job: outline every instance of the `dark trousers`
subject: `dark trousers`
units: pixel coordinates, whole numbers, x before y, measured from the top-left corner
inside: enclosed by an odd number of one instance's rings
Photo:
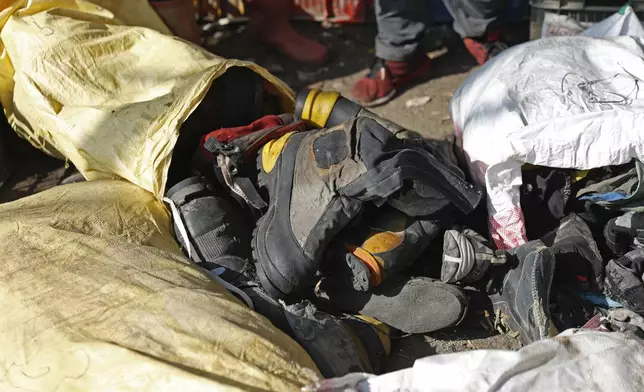
[[[430,13],[429,0],[376,0],[376,13],[378,28],[378,34],[376,38],[376,55],[386,60],[399,61],[405,60],[419,50],[420,43],[429,20]],[[496,27],[498,20],[498,15],[504,4],[504,0],[443,0],[446,7],[454,19],[454,30],[463,37],[480,37]]]

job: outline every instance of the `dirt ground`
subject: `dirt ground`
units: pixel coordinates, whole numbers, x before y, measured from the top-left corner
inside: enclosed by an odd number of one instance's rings
[[[223,57],[244,59],[256,62],[284,80],[296,90],[309,85],[346,93],[371,64],[373,57],[373,42],[375,34],[375,25],[352,26],[340,25],[323,26],[319,24],[302,22],[297,24],[298,29],[311,37],[315,37],[330,47],[333,57],[328,65],[321,67],[300,66],[252,42],[245,30],[245,26],[230,26],[223,30],[214,32],[206,41],[206,46],[215,53]],[[442,139],[451,136],[452,128],[448,106],[452,94],[465,79],[476,69],[475,63],[466,52],[449,26],[434,26],[428,32],[425,43],[430,57],[435,59],[430,78],[401,92],[394,101],[373,110],[377,113],[429,138]],[[391,371],[411,366],[415,359],[435,354],[487,348],[499,348],[514,349],[520,347],[520,342],[512,337],[495,333],[487,324],[482,305],[475,300],[470,305],[468,316],[458,327],[426,335],[407,336],[394,340],[388,370]],[[7,157],[0,157],[7,162],[16,162],[12,175],[0,190],[0,202],[6,202],[35,193],[57,185],[74,170],[64,162],[47,156],[37,151],[26,142],[17,138],[7,125],[2,124],[3,132],[8,150]],[[511,31],[511,41],[521,41],[527,37],[527,25],[514,27]],[[410,104],[415,97],[428,102],[418,105]]]

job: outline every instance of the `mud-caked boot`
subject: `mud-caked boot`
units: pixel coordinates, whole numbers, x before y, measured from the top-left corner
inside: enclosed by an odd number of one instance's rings
[[[447,230],[444,235],[442,264],[441,269],[441,281],[448,283],[472,283],[481,279],[491,266],[502,265],[507,262],[507,254],[505,251],[495,250],[492,244],[479,234],[470,229],[466,229],[462,231],[456,230]]]
[[[326,256],[328,260],[327,264],[331,274],[347,283],[356,291],[365,291],[378,286],[390,277],[394,276],[418,258],[439,232],[439,226],[436,218],[428,217],[410,217],[390,206],[384,206],[364,214],[364,218],[343,230],[329,248]]]
[[[404,278],[400,277],[388,281],[380,286],[369,291],[357,291],[337,279],[330,277],[324,277],[315,288],[315,293],[319,300],[334,308],[347,312],[357,313],[372,317],[406,333],[428,333],[458,324],[466,315],[468,304],[468,297],[458,287],[425,277]]]
[[[306,286],[312,286],[323,255],[330,241],[362,210],[364,203],[381,206],[387,203],[410,216],[427,216],[445,209],[457,208],[468,214],[481,200],[481,192],[463,179],[461,175],[432,155],[420,142],[399,139],[377,120],[367,117],[357,117],[332,128],[298,133],[289,133],[265,145],[258,155],[258,184],[267,191],[269,200],[268,210],[258,222],[253,242],[255,260],[260,281],[274,296],[285,296]]]
[[[390,350],[390,327],[370,317],[344,315],[336,316],[320,311],[307,300],[296,304],[284,306],[284,315],[289,325],[288,334],[303,347],[311,357],[325,377],[340,377],[353,372],[380,373],[384,371]]]
[[[555,258],[553,252],[540,241],[536,240],[527,243],[514,250],[514,260],[510,270],[506,272],[500,272],[501,268],[495,269],[498,273],[492,281],[489,289],[491,302],[494,310],[494,327],[509,332],[518,333],[522,342],[526,344],[542,339],[554,336],[558,333],[552,322],[549,310],[550,293],[555,269]]]
[[[337,316],[320,311],[308,301],[287,305],[273,298],[247,274],[239,274],[228,270],[212,277],[248,306],[265,317],[279,329],[293,338],[311,357],[325,377],[340,377],[352,372],[380,373],[384,371],[390,351],[390,327],[382,322],[365,316],[344,314]]]

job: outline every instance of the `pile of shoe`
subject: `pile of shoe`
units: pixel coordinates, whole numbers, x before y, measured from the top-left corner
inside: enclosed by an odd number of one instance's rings
[[[525,344],[554,335],[563,328],[582,325],[600,311],[588,298],[607,300],[602,290],[613,293],[621,289],[624,306],[644,295],[619,285],[618,279],[641,279],[644,256],[629,254],[608,264],[604,278],[604,262],[589,227],[581,217],[573,214],[540,238],[510,251],[499,251],[483,236],[472,229],[485,220],[484,214],[473,214],[484,195],[466,180],[447,142],[427,141],[334,93],[306,90],[298,96],[295,113],[265,116],[248,123],[219,129],[203,135],[193,163],[197,174],[172,185],[166,199],[173,214],[176,235],[187,255],[242,300],[300,343],[316,362],[326,377],[340,376],[352,371],[381,372],[388,354],[391,333],[426,333],[456,325],[467,315],[469,293],[478,292],[486,297],[491,328],[504,333],[518,333]],[[636,236],[625,241],[622,228],[628,226],[621,217],[610,224],[613,242],[624,248],[639,243]]]

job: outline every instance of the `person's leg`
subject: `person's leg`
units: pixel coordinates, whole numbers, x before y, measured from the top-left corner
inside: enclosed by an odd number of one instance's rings
[[[378,28],[378,34],[376,38],[376,59],[369,73],[357,82],[350,94],[354,100],[365,106],[374,106],[385,103],[394,97],[398,88],[411,83],[423,76],[429,68],[429,60],[421,49],[421,44],[429,14],[428,0],[376,0],[376,16]]]
[[[378,34],[376,38],[376,56],[381,59],[393,61],[404,61],[415,55],[419,51],[421,42],[426,26],[429,11],[427,5],[429,1],[423,0],[379,0],[375,2],[375,7],[378,29]]]
[[[462,38],[471,37],[469,38],[482,37],[498,28],[499,19],[498,17],[503,7],[504,0],[444,0],[444,4],[454,19],[453,28]]]
[[[257,39],[295,61],[315,65],[320,65],[326,62],[329,56],[328,49],[323,45],[298,33],[290,23],[292,0],[248,0],[250,22],[249,25]]]
[[[444,0],[444,4],[454,19],[453,28],[463,38],[465,46],[479,64],[483,64],[493,56],[503,50],[506,46],[499,42],[499,15],[503,8],[504,4],[504,0]]]

